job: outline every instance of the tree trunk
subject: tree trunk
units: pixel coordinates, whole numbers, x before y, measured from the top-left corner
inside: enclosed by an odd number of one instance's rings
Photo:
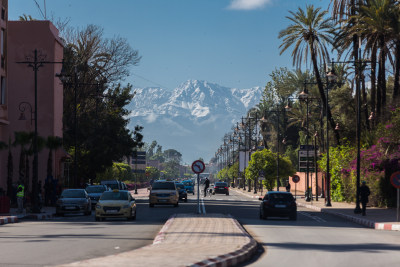
[[[380,105],[382,117],[383,116],[385,115],[386,99],[386,86],[385,67],[385,60],[386,56],[385,49],[384,37],[380,37],[380,56],[379,60],[378,85],[378,89],[380,90],[381,100],[381,105]]]
[[[326,100],[326,98],[323,85],[321,79],[316,58],[315,52],[312,47],[312,43],[310,43],[311,55],[312,60],[313,64],[314,73],[316,78],[317,83],[320,96],[323,104],[324,110],[326,110],[326,105],[328,104],[328,114],[325,114],[328,116],[328,120],[331,127],[335,134],[335,137],[337,144],[340,144],[340,137],[338,131],[334,130],[336,125],[334,120],[333,119],[329,105]]]
[[[395,103],[399,94],[399,88],[400,62],[400,39],[398,39],[397,41],[396,39],[395,52],[395,62],[394,81],[394,86],[393,91],[392,102]]]
[[[371,71],[370,75],[371,87],[371,111],[377,114],[378,114],[377,105],[376,107],[377,100],[376,102],[377,97],[376,80],[376,71],[377,61],[376,63],[377,57],[377,50],[376,45],[374,45],[371,52]]]

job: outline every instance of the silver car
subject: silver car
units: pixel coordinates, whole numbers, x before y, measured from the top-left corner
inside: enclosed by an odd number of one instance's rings
[[[91,215],[91,202],[90,198],[85,189],[65,189],[56,203],[56,215],[61,216],[68,213],[78,213],[82,212],[86,215]]]

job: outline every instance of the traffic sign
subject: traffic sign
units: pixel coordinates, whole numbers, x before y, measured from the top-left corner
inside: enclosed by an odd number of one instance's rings
[[[300,177],[298,175],[294,175],[292,178],[292,180],[294,183],[298,183],[300,181]]]
[[[400,171],[393,173],[391,176],[390,180],[392,185],[396,188],[400,189]]]
[[[199,160],[197,160],[193,162],[191,168],[192,166],[192,171],[197,174],[198,174],[202,173],[205,169],[205,165],[203,161]]]

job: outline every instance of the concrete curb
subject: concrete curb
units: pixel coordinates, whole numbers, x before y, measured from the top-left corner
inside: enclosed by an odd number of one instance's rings
[[[300,206],[318,211],[330,214],[341,217],[345,219],[353,222],[367,227],[370,228],[378,230],[387,230],[400,231],[400,225],[395,225],[384,223],[376,223],[372,221],[362,218],[360,218],[345,214],[337,212],[330,211],[329,209],[320,208],[315,206],[301,203],[297,203],[298,206]]]
[[[197,267],[206,266],[210,267],[223,266],[234,266],[247,260],[251,258],[256,251],[258,245],[256,241],[251,237],[239,223],[239,222],[230,215],[228,215],[234,222],[236,226],[248,239],[248,243],[243,246],[239,249],[233,252],[221,255],[214,258],[210,258],[194,264],[189,266],[193,267]]]
[[[16,216],[6,216],[2,218],[0,218],[0,225],[11,223],[17,223],[18,221],[18,217]]]
[[[159,244],[164,241],[165,237],[165,234],[168,230],[170,226],[173,222],[177,215],[175,214],[173,214],[167,221],[161,229],[155,238],[153,242],[153,245]]]
[[[52,214],[29,214],[22,218],[25,219],[42,220],[50,219],[54,218],[54,215]]]

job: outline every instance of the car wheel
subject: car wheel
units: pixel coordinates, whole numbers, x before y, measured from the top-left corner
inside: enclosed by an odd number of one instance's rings
[[[136,220],[137,211],[136,208],[133,216],[132,215],[132,220]]]
[[[297,219],[297,213],[294,213],[290,215],[289,218],[291,220],[296,221]]]
[[[229,196],[229,193],[226,193],[227,196]]]
[[[90,209],[86,211],[85,214],[87,216],[91,215],[92,212],[90,208],[88,208]]]
[[[175,205],[174,203],[174,207],[178,207],[179,205],[178,201]]]
[[[193,194],[194,195],[195,195],[194,191]]]
[[[95,219],[95,221],[100,221],[100,218],[96,216]]]
[[[187,202],[188,202],[187,196],[184,201]]]
[[[265,213],[261,208],[259,213],[260,215],[260,219],[265,220],[267,219],[267,217]]]
[[[154,207],[154,204],[149,204],[149,207],[152,207],[150,208]]]

